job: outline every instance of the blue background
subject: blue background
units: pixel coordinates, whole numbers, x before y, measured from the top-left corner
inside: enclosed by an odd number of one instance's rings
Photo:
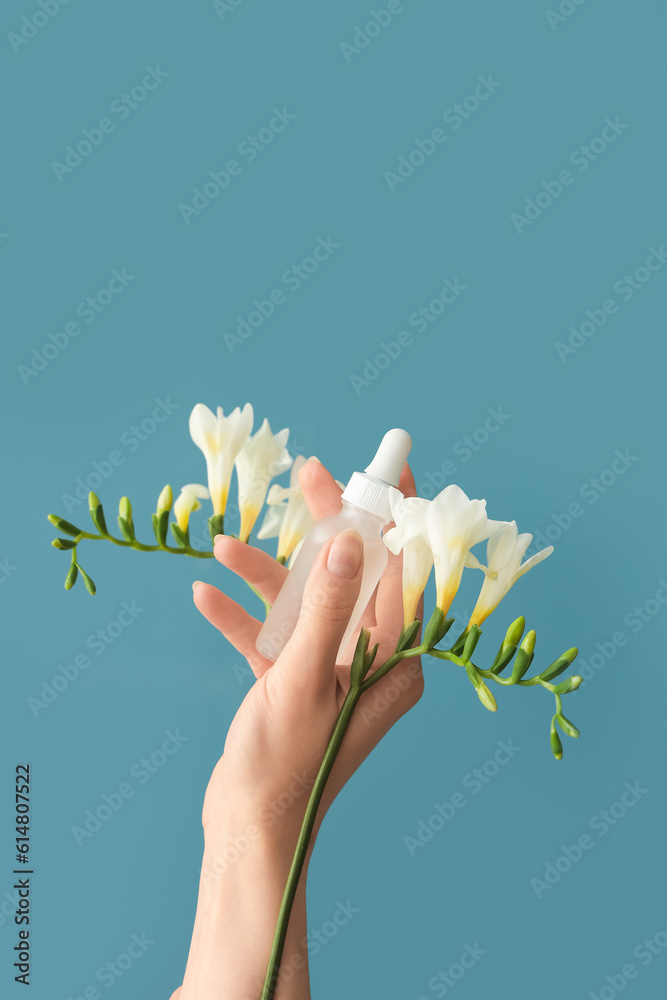
[[[2,13],[6,106],[1,261],[8,311],[2,380],[5,491],[2,496],[4,645],[2,751],[2,914],[0,964],[3,996],[23,995],[12,970],[13,765],[27,759],[33,767],[33,987],[35,1000],[77,998],[138,933],[155,943],[107,992],[127,998],[168,996],[182,979],[193,918],[201,847],[200,808],[206,783],[249,680],[237,656],[193,608],[189,584],[200,576],[253,603],[220,566],[89,545],[80,553],[99,593],[62,589],[69,557],[50,548],[49,511],[82,521],[85,503],[66,510],[65,499],[117,450],[123,459],[97,490],[112,515],[119,496],[129,493],[144,535],[161,485],[203,480],[203,459],[188,437],[187,416],[196,401],[230,408],[248,401],[277,428],[290,426],[293,453],[316,454],[342,479],[366,464],[385,428],[406,425],[415,439],[412,461],[418,484],[443,483],[442,463],[455,461],[454,480],[472,496],[487,497],[490,513],[555,540],[556,554],[518,585],[486,627],[478,659],[490,659],[508,622],[522,612],[537,631],[541,665],[576,643],[591,678],[565,706],[584,734],[556,764],[549,751],[550,695],[500,691],[498,714],[485,713],[461,673],[429,661],[426,696],[383,742],[341,795],[323,829],[309,880],[309,925],[319,929],[348,898],[360,911],[312,961],[313,994],[321,1000],[348,995],[416,1000],[438,995],[428,983],[476,942],[486,953],[457,986],[456,996],[611,997],[608,981],[629,961],[639,969],[624,996],[655,1000],[667,975],[666,953],[644,966],[632,951],[667,927],[664,893],[664,606],[654,599],[667,572],[661,498],[664,494],[664,267],[626,301],[615,285],[667,239],[664,187],[665,14],[657,0],[586,2],[551,27],[545,4],[413,0],[356,54],[341,49],[370,18],[371,4],[244,1],[227,13],[210,4],[68,4],[14,52],[9,36],[40,9],[36,3],[7,0]],[[78,847],[71,831],[177,728],[190,740],[93,836]],[[499,739],[522,749],[413,857],[404,842],[495,753]],[[37,353],[76,316],[77,304],[106,286],[115,267],[134,276],[124,291],[37,371]],[[179,207],[234,157],[243,164],[240,174],[187,224]],[[575,180],[519,234],[510,217],[569,166]],[[116,129],[60,181],[52,165],[106,116]],[[287,299],[248,339],[229,348],[225,335],[276,287]],[[37,716],[28,702],[81,652],[92,664]],[[448,138],[392,192],[385,176],[438,126]],[[596,846],[539,897],[533,882],[586,832]],[[467,288],[423,333],[408,325],[408,316],[435,298],[446,278]],[[320,236],[340,244],[298,290],[286,289],[280,276],[311,253]],[[600,135],[609,116],[628,126],[584,172],[569,162],[571,153]],[[236,147],[285,107],[296,117],[249,163]],[[85,640],[134,600],[143,611],[99,656]],[[500,86],[457,129],[441,117],[490,74]],[[169,76],[122,120],[109,107],[157,65]],[[619,308],[562,361],[556,347],[609,297]],[[603,838],[589,824],[621,796],[627,781],[647,790]],[[389,365],[375,359],[404,329],[414,338]],[[479,579],[470,574],[456,604],[460,617],[471,609]],[[495,433],[481,433],[490,407],[507,415]],[[149,423],[158,399],[176,406],[164,423]],[[627,449],[627,468],[592,484]],[[563,514],[575,502],[582,513],[569,524]],[[130,429],[148,420],[143,442]],[[464,436],[485,442],[465,453]]]

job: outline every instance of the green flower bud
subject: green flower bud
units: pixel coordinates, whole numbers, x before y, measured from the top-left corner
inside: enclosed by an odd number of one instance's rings
[[[492,693],[484,682],[482,682],[477,689],[478,696],[483,705],[490,711],[497,711],[497,703]]]
[[[68,521],[55,515],[48,515],[48,520],[60,531],[73,536],[80,534],[80,529],[79,529]]]
[[[76,547],[77,543],[72,539],[56,538],[51,543],[54,548],[65,551],[70,550]]]
[[[77,579],[78,575],[78,569],[77,565],[74,561],[70,567],[66,577],[64,585],[66,590],[71,589],[74,585]]]
[[[561,760],[563,756],[563,746],[555,727],[555,725],[552,721],[552,723],[550,740],[552,753],[556,760]]]
[[[574,660],[578,654],[578,649],[574,646],[563,654],[540,674],[540,678],[545,681],[550,681],[558,676],[568,668]]]
[[[78,568],[83,580],[87,590],[91,595],[95,595],[96,591],[95,585],[92,579],[85,573],[83,569],[79,566]]]
[[[507,646],[512,645],[516,647],[519,643],[525,627],[525,618],[521,615],[509,626],[502,644],[502,646]]]
[[[132,506],[128,497],[125,496],[121,498],[119,505],[119,516],[127,521],[132,521]]]
[[[100,501],[98,497],[94,492],[90,492],[88,497],[89,507],[91,511],[100,505]]]
[[[173,504],[173,492],[170,485],[166,485],[161,492],[158,499],[157,508],[157,514],[159,515],[164,511],[170,511]]]
[[[524,650],[527,654],[532,656],[535,647],[536,637],[536,632],[531,629],[526,635],[521,644],[520,649]]]
[[[559,685],[554,686],[554,693],[560,695],[566,694],[577,690],[583,681],[583,677],[579,675],[573,675],[572,677],[568,678]]]
[[[577,738],[580,736],[580,732],[562,713],[558,713],[556,717],[561,728],[569,737]]]

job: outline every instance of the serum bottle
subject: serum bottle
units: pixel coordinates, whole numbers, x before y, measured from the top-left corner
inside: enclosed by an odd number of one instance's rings
[[[360,620],[387,563],[388,553],[382,538],[382,529],[391,520],[390,489],[398,487],[399,477],[412,445],[410,435],[402,429],[392,429],[385,434],[373,460],[363,473],[354,472],[342,495],[342,510],[315,523],[307,533],[298,554],[257,638],[256,645],[258,651],[272,661],[276,659],[294,630],[298,619],[306,580],[321,548],[330,537],[346,529],[355,529],[361,534],[363,541],[363,574],[360,593],[338,653],[341,657]]]

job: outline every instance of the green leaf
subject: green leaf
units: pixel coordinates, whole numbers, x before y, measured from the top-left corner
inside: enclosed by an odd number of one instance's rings
[[[442,639],[454,622],[453,618],[446,619],[441,609],[436,607],[424,630],[422,642],[429,649],[434,648]]]
[[[211,540],[214,542],[216,535],[224,533],[224,515],[214,515],[208,518],[209,529]]]
[[[490,669],[494,674],[499,675],[512,659],[516,651],[516,646],[512,644],[507,645],[503,642],[500,647],[495,659]]]
[[[134,527],[132,521],[125,518],[119,515],[117,518],[120,532],[124,539],[129,542],[135,541]]]
[[[182,548],[190,548],[189,537],[189,532],[183,532],[176,522],[172,522],[170,526],[173,535],[178,545]]]
[[[411,647],[419,631],[421,625],[421,621],[416,619],[407,626],[403,628],[396,647],[397,652]]]
[[[467,633],[462,654],[462,659],[468,662],[471,658],[481,635],[481,629],[476,625],[472,625]]]
[[[162,546],[166,545],[166,541],[169,521],[169,510],[164,508],[157,517],[158,524],[157,525],[157,533],[158,543]]]
[[[66,590],[70,590],[74,585],[77,579],[78,575],[78,569],[77,565],[74,561],[70,567],[66,577],[64,586]]]
[[[366,668],[366,653],[370,638],[370,632],[362,628],[359,635],[355,649],[350,671],[350,677],[351,685],[358,688],[362,683],[370,666]]]

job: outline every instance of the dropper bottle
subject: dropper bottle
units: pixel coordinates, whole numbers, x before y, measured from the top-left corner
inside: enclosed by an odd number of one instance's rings
[[[412,445],[411,437],[406,431],[395,428],[385,434],[373,460],[363,473],[354,471],[342,495],[342,510],[315,523],[308,532],[284,583],[274,602],[256,641],[257,650],[272,661],[276,659],[294,630],[299,616],[303,593],[308,576],[320,550],[328,539],[346,529],[355,529],[361,534],[363,541],[363,573],[360,593],[338,653],[342,655],[384,571],[388,557],[387,549],[382,539],[382,529],[391,520],[390,489],[398,487],[399,477]]]

